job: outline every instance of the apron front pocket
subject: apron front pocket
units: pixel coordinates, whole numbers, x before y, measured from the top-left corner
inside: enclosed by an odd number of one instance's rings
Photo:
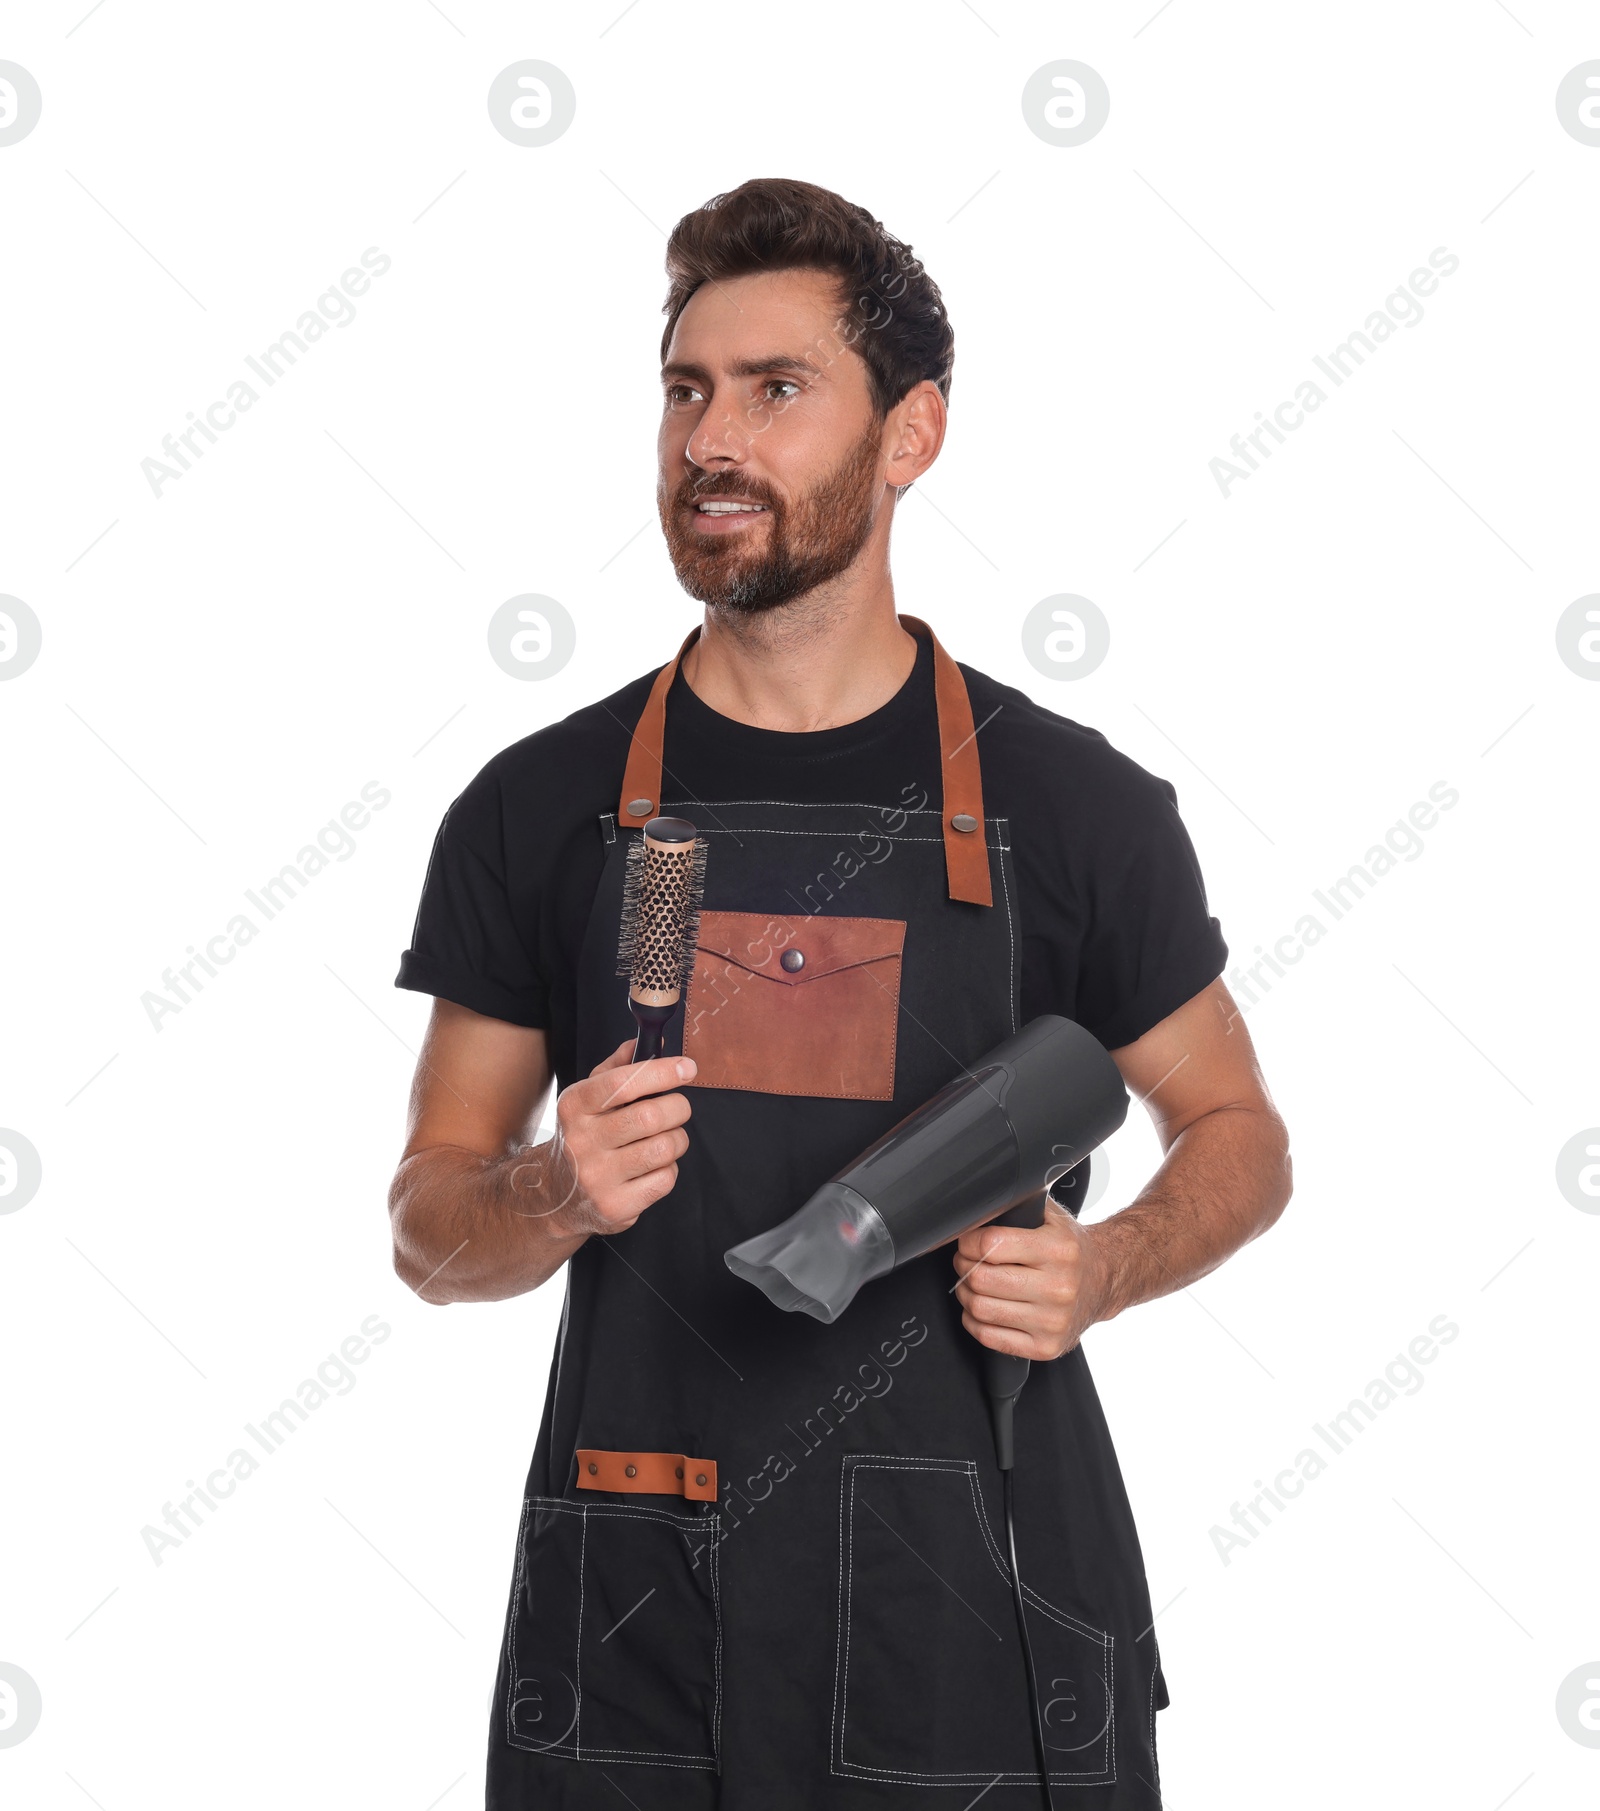
[[[843,1777],[951,1787],[1037,1781],[1032,1705],[1013,1603],[1009,1568],[985,1516],[973,1461],[847,1454],[841,1484],[839,1621],[833,1715],[832,1772]],[[1113,1644],[1109,1635],[1050,1603],[1023,1583],[1052,1780],[1088,1785],[1114,1781]]]
[[[574,1759],[701,1768],[717,1768],[721,1702],[721,1611],[717,1569],[719,1515],[678,1515],[642,1505],[532,1497],[524,1500],[507,1640],[506,1740],[517,1747]]]
[[[697,1062],[696,1086],[845,1099],[893,1099],[902,953],[906,928],[904,919],[780,915],[703,910],[699,918],[695,961],[685,1009],[683,1052]]]

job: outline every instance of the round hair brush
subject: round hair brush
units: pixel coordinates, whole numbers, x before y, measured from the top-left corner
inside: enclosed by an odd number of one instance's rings
[[[651,819],[627,850],[617,974],[629,978],[628,1004],[639,1029],[633,1059],[637,1063],[663,1054],[666,1027],[680,1004],[693,967],[705,873],[706,843],[687,820],[664,816]]]

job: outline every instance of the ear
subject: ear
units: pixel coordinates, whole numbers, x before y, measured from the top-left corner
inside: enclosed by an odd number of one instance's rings
[[[885,424],[885,447],[889,457],[884,481],[902,491],[933,465],[941,449],[947,426],[947,410],[944,398],[931,380],[922,380],[890,412]]]

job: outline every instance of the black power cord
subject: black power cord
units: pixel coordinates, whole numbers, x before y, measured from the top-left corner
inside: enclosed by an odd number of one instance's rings
[[[1016,1554],[1013,1474],[1014,1452],[1013,1422],[1016,1402],[1030,1374],[1030,1360],[987,1348],[982,1352],[985,1388],[990,1403],[998,1466],[1002,1473],[1004,1510],[1014,1607],[1026,1668],[1032,1713],[1033,1738],[1046,1811],[1054,1811],[1043,1711],[1038,1686],[1036,1667],[1027,1626],[1025,1601]],[[1046,1191],[1042,1191],[991,1223],[1035,1228],[1044,1222]]]

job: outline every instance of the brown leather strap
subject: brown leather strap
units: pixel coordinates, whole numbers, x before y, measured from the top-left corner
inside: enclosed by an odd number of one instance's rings
[[[625,771],[617,821],[621,827],[637,827],[659,814],[662,801],[662,753],[664,745],[666,697],[684,654],[700,634],[699,624],[687,635],[673,659],[658,673],[633,735]]]
[[[957,663],[947,654],[929,626],[916,616],[900,615],[898,620],[908,631],[928,636],[933,650],[936,704],[941,755],[942,819],[949,898],[987,906],[993,904],[982,797],[981,768],[969,696]],[[686,637],[673,659],[658,673],[633,735],[625,771],[617,821],[623,827],[639,827],[661,811],[666,697],[682,659],[701,631],[698,625]]]
[[[644,1452],[614,1452],[591,1449],[577,1449],[578,1483],[580,1489],[679,1495],[689,1499],[715,1502],[717,1497],[717,1470],[715,1462],[679,1454]]]
[[[993,905],[983,806],[980,761],[970,699],[957,663],[948,655],[929,626],[916,617],[901,615],[899,619],[904,628],[928,635],[933,647],[936,705],[942,769],[942,823],[950,898],[987,906]]]

